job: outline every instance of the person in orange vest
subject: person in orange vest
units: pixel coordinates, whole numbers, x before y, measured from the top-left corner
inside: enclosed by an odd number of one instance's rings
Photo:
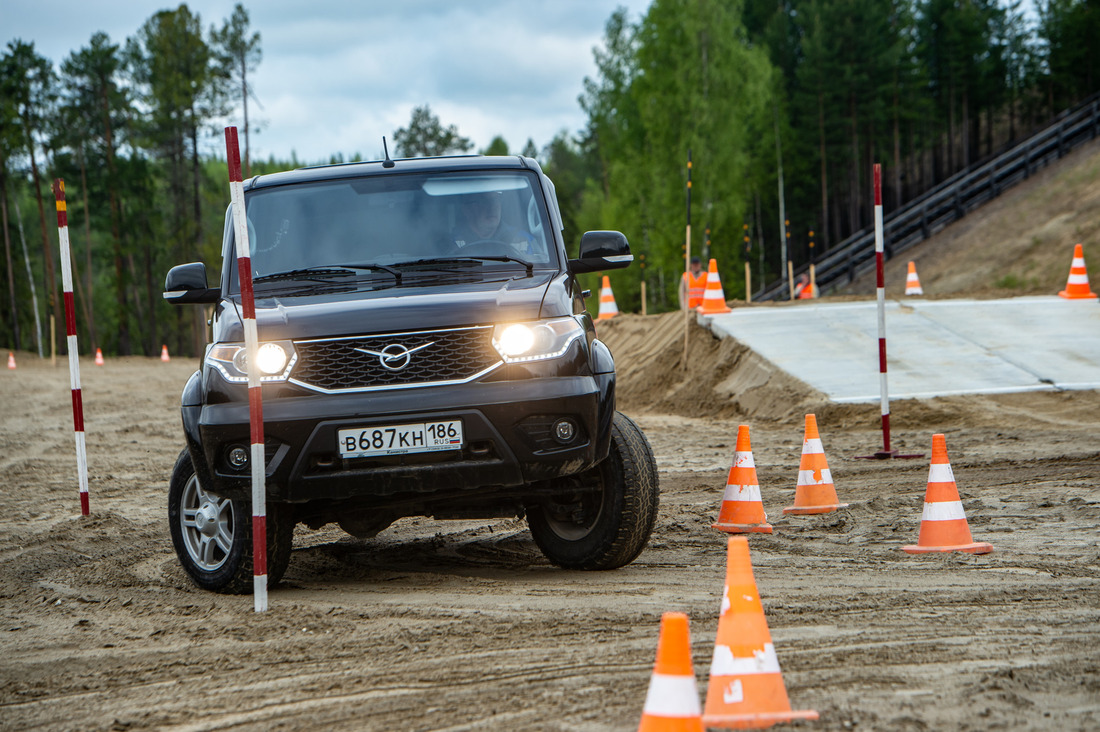
[[[811,299],[816,296],[815,287],[806,273],[802,273],[796,280],[794,292],[797,299]]]
[[[683,308],[686,296],[688,309],[692,309],[702,305],[704,297],[707,279],[707,272],[702,269],[701,260],[697,257],[692,257],[690,261],[690,270],[683,273],[679,291],[679,299],[681,308]]]

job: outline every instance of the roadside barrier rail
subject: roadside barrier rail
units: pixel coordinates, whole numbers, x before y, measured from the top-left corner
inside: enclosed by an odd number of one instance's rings
[[[959,172],[884,217],[884,252],[886,261],[933,235],[1076,148],[1100,136],[1100,92],[1075,107],[1062,113],[1054,123],[1004,152],[985,162]],[[816,282],[821,293],[848,284],[875,267],[874,226],[858,231],[826,252],[816,263]],[[754,301],[783,299],[788,290],[786,278],[780,278],[753,297]],[[809,262],[793,270],[796,276],[809,270]]]

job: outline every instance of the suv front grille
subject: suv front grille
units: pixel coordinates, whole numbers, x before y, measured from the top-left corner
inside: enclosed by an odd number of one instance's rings
[[[299,359],[291,374],[290,381],[310,389],[327,392],[362,391],[378,389],[408,388],[432,385],[440,383],[469,381],[499,366],[503,362],[491,343],[491,325],[468,328],[386,334],[294,342]]]

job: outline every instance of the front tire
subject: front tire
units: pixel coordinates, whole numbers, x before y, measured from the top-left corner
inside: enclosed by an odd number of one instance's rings
[[[659,503],[659,482],[652,450],[642,431],[630,418],[616,411],[613,420],[609,454],[605,460],[582,474],[565,479],[573,483],[574,490],[562,493],[528,508],[528,524],[537,546],[552,563],[567,569],[599,570],[614,569],[631,563],[645,547],[654,527]]]
[[[185,448],[177,459],[169,485],[168,506],[169,525],[174,547],[182,567],[197,586],[210,591],[231,594],[245,594],[253,590],[253,561],[251,504],[247,501],[228,499],[206,492],[198,482],[189,452]],[[267,530],[268,586],[276,585],[286,571],[290,558],[294,524],[293,515],[289,506],[275,503],[267,505]]]

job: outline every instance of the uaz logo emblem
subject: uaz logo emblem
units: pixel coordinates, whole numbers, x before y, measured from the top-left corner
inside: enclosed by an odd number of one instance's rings
[[[355,348],[354,350],[378,357],[380,365],[384,368],[391,371],[400,371],[407,367],[411,361],[411,355],[434,344],[434,342],[430,342],[411,349],[401,344],[391,344],[379,351],[363,348]]]

